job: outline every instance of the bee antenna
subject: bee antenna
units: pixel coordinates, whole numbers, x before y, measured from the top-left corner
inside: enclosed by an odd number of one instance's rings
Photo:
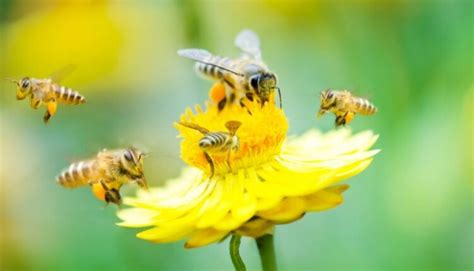
[[[279,100],[280,110],[282,107],[282,102],[281,91],[279,87],[276,87],[277,91],[278,89]]]
[[[4,80],[12,82],[18,85],[19,83],[19,81],[11,78],[3,78]]]

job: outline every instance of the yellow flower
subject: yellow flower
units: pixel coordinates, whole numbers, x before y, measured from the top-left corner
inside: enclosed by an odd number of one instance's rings
[[[368,167],[378,150],[369,150],[378,137],[369,131],[354,135],[347,129],[340,129],[325,134],[313,129],[298,137],[287,138],[288,123],[283,111],[271,103],[266,103],[263,107],[256,103],[248,103],[246,108],[238,106],[229,106],[219,113],[215,105],[207,105],[206,111],[197,106],[195,110],[187,109],[181,120],[199,125],[211,131],[226,131],[224,126],[227,121],[234,120],[241,121],[242,125],[237,132],[240,142],[239,150],[231,154],[229,169],[226,153],[212,155],[216,170],[213,177],[209,179],[210,171],[209,164],[198,144],[203,135],[195,130],[176,125],[181,137],[181,158],[192,167],[184,169],[178,178],[171,180],[163,187],[138,192],[137,197],[125,199],[125,203],[134,207],[119,211],[118,215],[123,221],[118,225],[128,227],[149,228],[137,234],[139,238],[159,243],[170,242],[187,239],[185,246],[191,248],[202,246],[221,240],[232,232],[256,238],[273,231],[274,225],[288,223],[299,219],[307,212],[327,210],[343,203],[342,194],[349,186],[336,183],[359,173]]]

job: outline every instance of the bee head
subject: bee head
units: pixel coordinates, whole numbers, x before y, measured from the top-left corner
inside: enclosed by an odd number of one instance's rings
[[[250,77],[250,84],[255,91],[263,102],[268,101],[270,94],[274,92],[277,88],[276,83],[277,85],[277,79],[275,74],[270,72],[263,72],[258,74],[257,74]]]
[[[128,148],[123,152],[122,159],[122,164],[125,174],[127,175],[141,187],[143,188],[147,188],[147,184],[144,177],[143,166],[143,158],[147,155],[141,151],[134,148]]]
[[[321,92],[320,97],[320,109],[318,115],[318,117],[321,116],[333,106],[335,102],[335,96],[333,91],[329,89]]]
[[[31,92],[32,84],[32,83],[29,77],[25,77],[18,81],[17,83],[18,87],[16,92],[24,95],[30,92]]]

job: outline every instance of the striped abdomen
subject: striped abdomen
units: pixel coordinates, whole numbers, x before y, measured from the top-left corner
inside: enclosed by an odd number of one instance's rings
[[[56,98],[58,102],[61,102],[67,104],[82,104],[86,102],[86,101],[85,97],[78,93],[79,92],[74,91],[70,88],[69,88],[55,84],[52,86]]]
[[[365,99],[358,97],[353,97],[353,103],[354,111],[357,113],[364,115],[371,115],[377,112],[377,108],[371,103],[366,99]]]
[[[219,80],[223,79],[225,74],[230,72],[225,70],[218,67],[216,66],[232,67],[233,65],[233,60],[227,57],[215,56],[211,56],[204,60],[206,62],[215,64],[216,65],[212,65],[199,62],[196,63],[195,67],[197,71],[210,78],[215,80]]]
[[[89,181],[95,176],[96,172],[96,165],[94,160],[87,161],[83,161],[71,164],[68,168],[63,171],[57,178],[57,182],[61,185],[65,187],[71,188],[75,188],[80,186],[89,184]]]
[[[214,133],[209,133],[204,136],[199,142],[199,146],[203,151],[210,152],[222,152],[230,150],[232,146],[232,137],[230,134],[222,132],[212,132]]]

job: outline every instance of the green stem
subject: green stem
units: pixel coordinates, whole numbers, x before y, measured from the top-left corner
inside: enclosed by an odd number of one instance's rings
[[[273,239],[274,239],[272,234],[266,234],[256,239],[256,241],[261,261],[262,269],[264,271],[277,271],[277,267],[275,254],[274,243]]]
[[[236,271],[245,271],[246,269],[245,265],[243,261],[240,256],[239,251],[241,236],[237,234],[233,234],[231,238],[230,243],[230,247],[229,247],[231,259],[233,264]]]

